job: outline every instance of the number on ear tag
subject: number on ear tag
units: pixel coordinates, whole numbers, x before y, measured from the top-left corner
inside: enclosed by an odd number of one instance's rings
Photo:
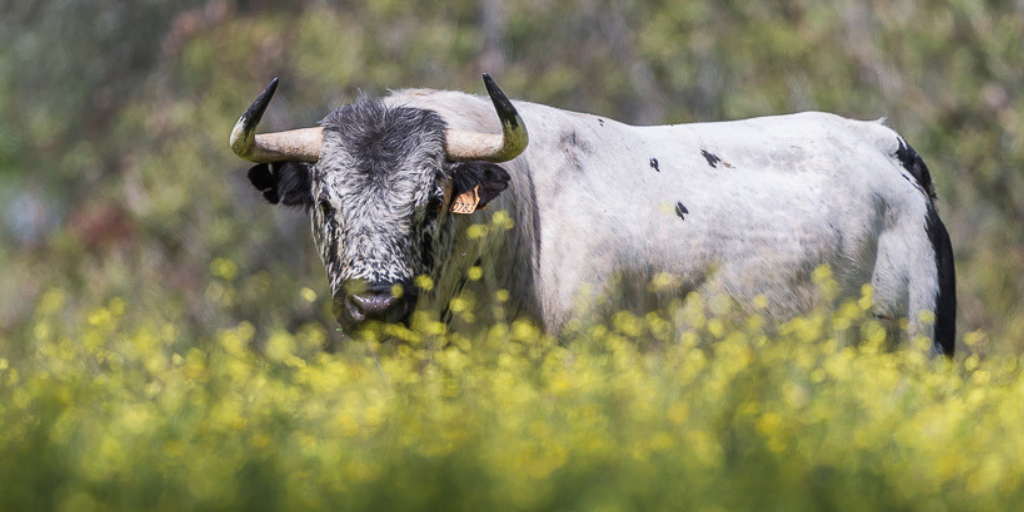
[[[471,214],[475,212],[480,201],[478,191],[480,185],[476,185],[472,190],[464,192],[454,199],[450,207],[450,212],[461,214]]]

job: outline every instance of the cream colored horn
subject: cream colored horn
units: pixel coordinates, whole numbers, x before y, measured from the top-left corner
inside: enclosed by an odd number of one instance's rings
[[[255,131],[280,81],[275,77],[266,88],[239,119],[231,132],[230,145],[235,154],[246,160],[258,163],[267,163],[287,161],[315,162],[319,160],[323,139],[323,129],[319,127],[256,135]]]
[[[508,98],[488,75],[484,73],[483,78],[488,92],[502,125],[502,134],[489,134],[458,130],[446,130],[446,153],[449,159],[459,161],[481,160],[498,163],[510,160],[520,155],[528,146],[528,133],[522,119]]]

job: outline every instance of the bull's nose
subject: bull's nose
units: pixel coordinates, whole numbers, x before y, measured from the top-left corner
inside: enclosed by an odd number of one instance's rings
[[[388,291],[382,291],[380,292],[365,292],[361,294],[353,294],[348,297],[347,306],[349,315],[355,322],[361,322],[370,319],[386,319],[390,310],[396,305],[397,299]]]
[[[403,283],[374,283],[370,284],[353,282],[346,285],[341,292],[334,296],[334,313],[339,322],[345,327],[353,327],[370,320],[385,322],[402,322],[406,321],[416,301],[416,290]],[[393,294],[396,287],[401,287],[402,292],[396,298]]]

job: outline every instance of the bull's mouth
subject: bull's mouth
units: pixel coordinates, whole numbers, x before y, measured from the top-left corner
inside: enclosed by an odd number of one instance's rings
[[[417,295],[413,287],[403,287],[403,292],[396,296],[392,293],[393,285],[372,285],[363,290],[353,293],[341,291],[333,297],[333,312],[336,319],[345,331],[359,330],[372,323],[400,323],[408,325],[410,317],[416,303]]]

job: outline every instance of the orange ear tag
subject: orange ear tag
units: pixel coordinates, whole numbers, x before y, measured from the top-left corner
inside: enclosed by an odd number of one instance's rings
[[[478,193],[479,184],[477,185],[470,191],[466,191],[455,198],[450,207],[450,212],[461,214],[471,214],[475,212],[480,201]]]

